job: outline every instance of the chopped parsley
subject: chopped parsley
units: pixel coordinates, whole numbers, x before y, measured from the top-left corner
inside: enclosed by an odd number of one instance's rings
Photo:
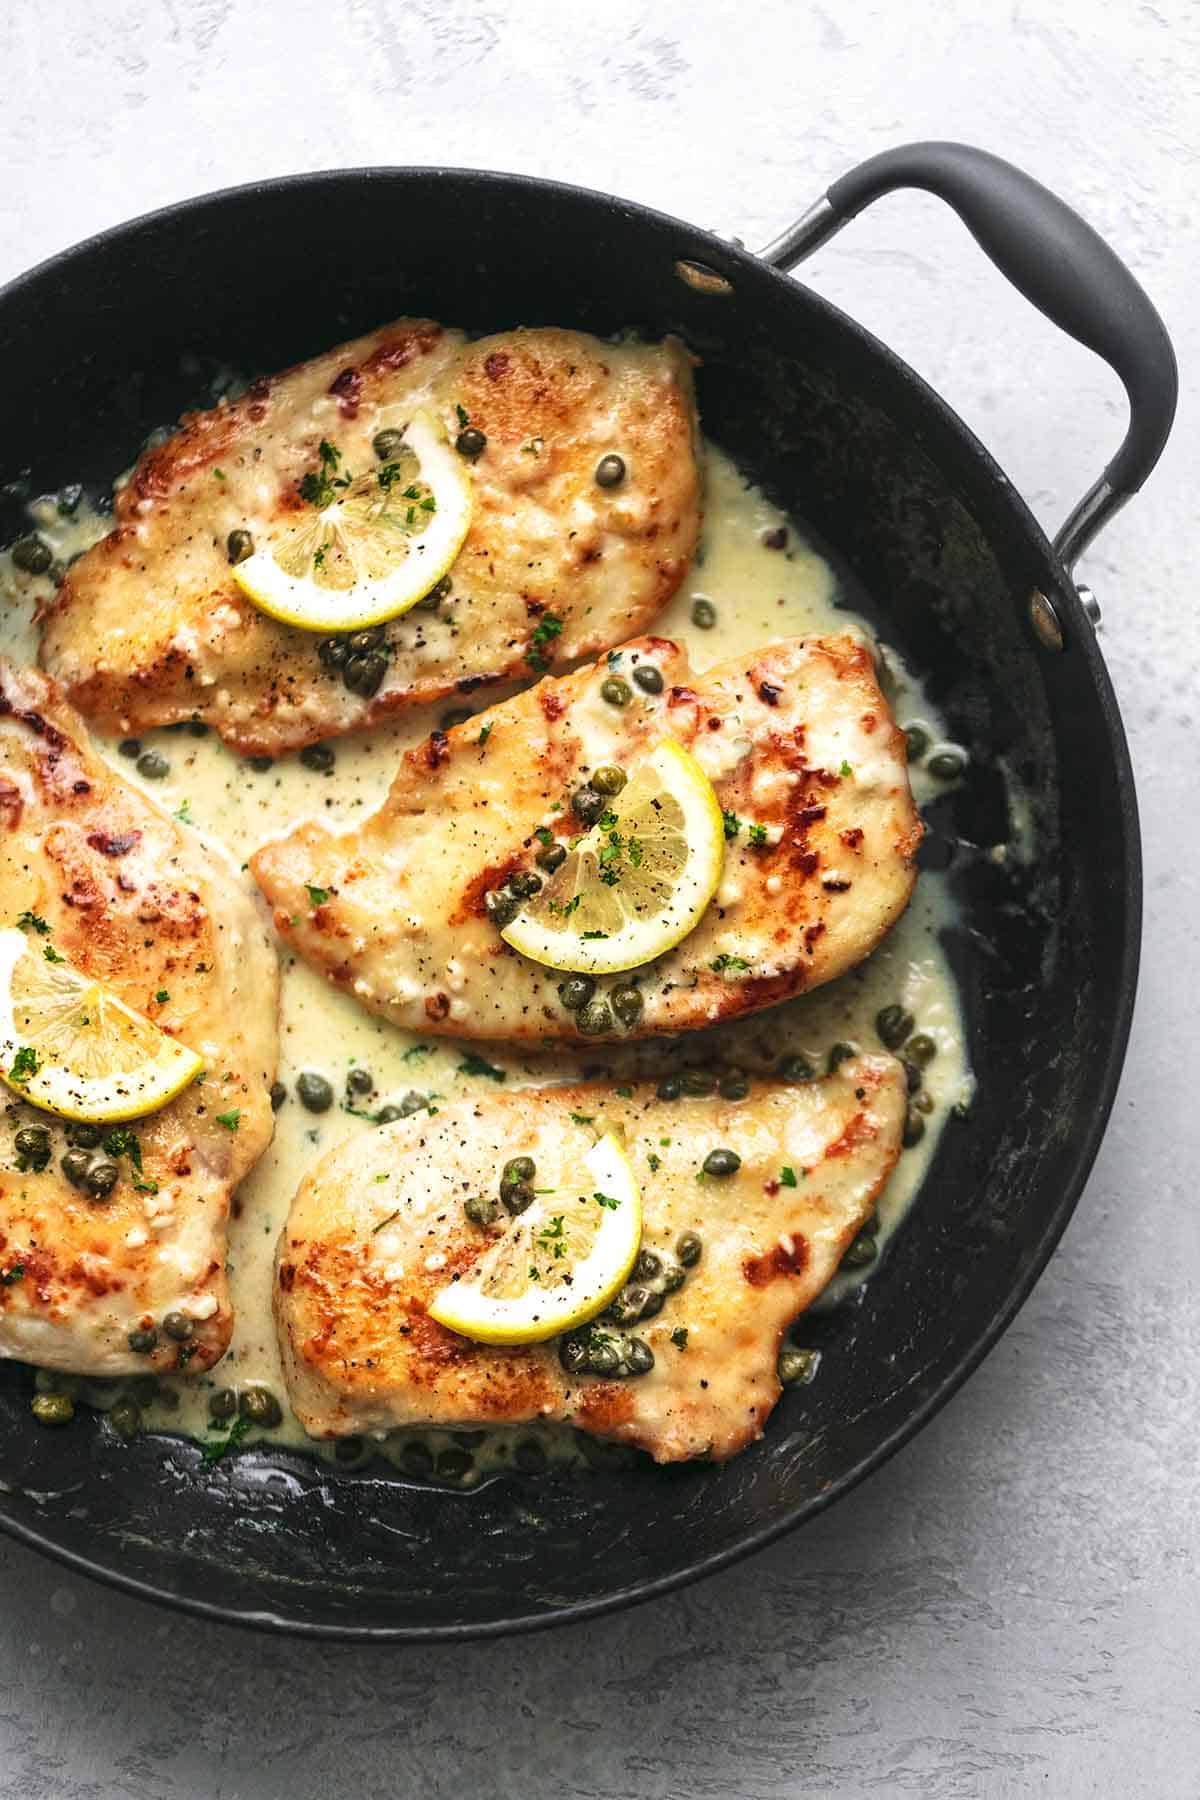
[[[150,1194],[157,1194],[159,1190],[158,1183],[152,1179],[145,1178],[136,1174],[131,1181],[135,1191]]]
[[[190,807],[190,799],[185,798],[173,816],[180,822],[191,824],[194,822]]]
[[[326,903],[330,896],[330,890],[316,885],[306,884],[306,890],[311,904],[315,909]]]
[[[742,821],[735,813],[726,809],[722,809],[722,819],[725,838],[730,841],[736,838],[742,827]]]
[[[165,989],[159,989],[155,995],[155,1001],[159,1004],[165,1004],[169,1001],[170,997],[169,991]]]
[[[589,1115],[577,1112],[572,1112],[568,1115],[572,1121],[578,1125],[582,1126],[591,1125],[594,1121],[594,1115]]]
[[[610,669],[616,669],[620,665],[623,656],[623,652],[615,650],[610,650],[607,655],[607,664]]]
[[[609,933],[597,930],[589,930],[580,934],[583,940],[595,940],[608,939]]]
[[[649,1152],[647,1158],[648,1164],[652,1173],[656,1173],[661,1166],[662,1159],[655,1152]]]
[[[506,1071],[492,1065],[476,1053],[470,1053],[458,1064],[457,1073],[491,1079],[499,1084],[506,1080]]]
[[[319,510],[323,510],[332,504],[336,497],[337,490],[349,487],[351,478],[348,473],[339,476],[337,472],[341,461],[341,452],[327,440],[322,439],[318,448],[320,470],[307,472],[298,485],[301,498]]]
[[[377,1235],[400,1216],[400,1208],[398,1208],[372,1228],[372,1235]],[[376,1177],[377,1180],[382,1179],[386,1179],[386,1175],[383,1177]]]
[[[23,929],[31,929],[40,935],[49,935],[50,927],[44,918],[27,910],[18,915],[17,925]]]
[[[760,824],[754,824],[749,827],[749,843],[754,848],[764,848],[767,843],[767,828]]]
[[[26,1270],[24,1264],[16,1263],[0,1272],[0,1282],[5,1286],[10,1286],[21,1280],[25,1276]]]
[[[780,1174],[780,1182],[783,1187],[794,1188],[798,1186],[795,1170],[790,1166],[786,1165],[782,1167]]]
[[[843,778],[852,776],[853,772],[852,766],[847,760],[843,759],[840,766],[839,773]]]
[[[548,846],[554,842],[554,833],[547,827],[540,827],[533,834],[540,843],[544,846]]]
[[[749,968],[749,963],[744,958],[726,953],[721,953],[709,965],[714,972],[721,973],[728,971],[743,971]]]
[[[493,725],[489,723],[483,726],[480,731],[478,737],[477,742],[480,747],[485,745],[493,729]]]
[[[553,613],[547,612],[542,616],[532,634],[530,648],[527,654],[527,660],[531,668],[536,672],[541,673],[549,666],[549,658],[546,652],[546,647],[563,632],[564,622]]]
[[[239,1129],[240,1117],[240,1109],[232,1109],[226,1112],[216,1115],[216,1122],[223,1127],[231,1132],[235,1132]]]
[[[401,465],[395,461],[385,463],[376,473],[377,482],[382,491],[387,494],[395,483],[400,479]]]
[[[609,1210],[616,1210],[620,1204],[619,1198],[608,1196],[598,1191],[593,1193],[592,1198],[601,1206]]]
[[[226,1437],[218,1440],[211,1440],[203,1445],[201,1454],[205,1463],[210,1465],[218,1461],[229,1451],[239,1446],[251,1428],[252,1422],[248,1415],[242,1413],[234,1421]]]
[[[110,1157],[117,1158],[127,1154],[135,1170],[140,1174],[142,1170],[142,1159],[140,1141],[135,1132],[127,1126],[118,1126],[109,1131],[103,1141],[103,1148]]]
[[[51,964],[62,964],[67,960],[59,954],[52,944],[47,943],[44,947],[43,952],[44,959]]]
[[[416,1058],[432,1054],[433,1046],[421,1044],[416,1044],[409,1047],[401,1056],[402,1061],[407,1062]]]
[[[37,1074],[41,1065],[36,1053],[31,1046],[19,1046],[9,1073],[12,1081],[23,1085],[33,1076]]]
[[[579,907],[582,897],[577,893],[572,899],[564,904],[552,900],[548,901],[548,908],[552,913],[557,914],[565,918],[571,916]]]
[[[465,428],[469,423],[469,413],[460,403],[456,403],[455,409],[460,428]]]
[[[543,1225],[537,1235],[536,1241],[541,1248],[551,1253],[554,1259],[559,1260],[566,1254],[565,1223],[564,1215],[553,1215],[549,1221]]]
[[[628,1098],[632,1097],[632,1088],[628,1086],[618,1086],[615,1090],[616,1095],[623,1098]]]
[[[544,437],[536,436],[520,447],[522,454],[526,454],[536,456],[540,455],[544,447]]]
[[[670,1340],[675,1347],[682,1351],[687,1347],[689,1334],[687,1326],[676,1326],[670,1334]]]

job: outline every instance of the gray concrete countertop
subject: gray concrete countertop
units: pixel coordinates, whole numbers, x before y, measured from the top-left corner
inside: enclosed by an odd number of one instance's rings
[[[938,8],[671,0],[567,8],[551,0],[152,0],[102,9],[67,0],[53,8],[1,7],[0,278],[119,218],[222,184],[298,169],[373,162],[452,162],[549,174],[626,194],[762,243],[848,165],[876,149],[922,135],[967,138],[1019,161],[1078,205],[1127,258],[1165,312],[1185,375],[1180,424],[1159,472],[1086,561],[1137,763],[1148,863],[1144,973],[1132,1049],[1110,1133],[1075,1222],[1029,1305],[978,1375],[921,1437],[829,1515],[767,1554],[651,1608],[540,1638],[431,1652],[339,1650],[250,1637],[176,1618],[76,1579],[14,1546],[0,1543],[0,1794],[24,1800],[259,1800],[349,1795],[734,1796],[1195,1796],[1200,1786],[1200,1536],[1195,1425],[1200,1389],[1196,976],[1200,817],[1194,762],[1200,692],[1200,612],[1195,601],[1197,422],[1186,378],[1200,353],[1195,237],[1200,158],[1200,13],[1186,0],[1098,8],[1081,0],[947,0]],[[810,265],[805,277],[916,363],[979,431],[1045,522],[1054,526],[1112,451],[1125,414],[1117,381],[1005,289],[958,224],[932,200],[906,196],[876,208]]]

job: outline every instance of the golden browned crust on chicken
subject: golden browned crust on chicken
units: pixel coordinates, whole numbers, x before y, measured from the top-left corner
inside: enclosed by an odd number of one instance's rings
[[[137,1148],[116,1153],[122,1177],[108,1201],[98,1202],[67,1182],[60,1165],[68,1144],[66,1125],[10,1096],[0,1111],[0,1354],[63,1370],[100,1375],[211,1366],[227,1348],[233,1321],[225,1278],[225,1232],[231,1192],[271,1139],[270,1091],[277,1054],[277,964],[264,924],[230,864],[117,776],[89,745],[81,722],[46,678],[0,661],[0,924],[12,926],[27,912],[50,928],[30,941],[53,949],[205,1058],[206,1076],[153,1116],[127,1127]],[[33,1125],[50,1131],[53,1155],[41,1171],[18,1151],[17,1133]],[[163,1334],[160,1321],[173,1310],[193,1319],[193,1334],[183,1343]],[[154,1350],[136,1354],[127,1342],[130,1331],[156,1329]]]

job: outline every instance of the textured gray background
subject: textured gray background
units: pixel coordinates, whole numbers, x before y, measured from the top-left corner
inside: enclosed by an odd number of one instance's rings
[[[886,1470],[813,1527],[758,1559],[647,1611],[531,1640],[436,1652],[332,1650],[251,1638],[166,1616],[0,1545],[0,1793],[23,1800],[443,1794],[538,1796],[1195,1796],[1200,1790],[1197,1234],[1196,1030],[1198,811],[1193,760],[1200,634],[1195,595],[1197,426],[1186,377],[1199,351],[1194,196],[1200,168],[1200,16],[1194,4],[942,0],[941,6],[762,4],[405,0],[130,0],[36,8],[8,0],[0,11],[0,277],[124,216],[231,181],[340,163],[443,161],[526,170],[613,189],[760,243],[861,155],[913,136],[962,136],[1020,161],[1079,205],[1140,273],[1175,332],[1186,396],[1172,446],[1146,495],[1109,531],[1085,570],[1106,607],[1104,643],[1133,738],[1148,854],[1146,960],[1131,1058],[1107,1143],[1072,1229],[1017,1325],[957,1400]],[[959,224],[916,196],[879,206],[812,266],[808,277],[930,375],[986,439],[1044,520],[1054,525],[1111,450],[1124,416],[1118,385],[1088,354],[1061,340],[991,273]]]

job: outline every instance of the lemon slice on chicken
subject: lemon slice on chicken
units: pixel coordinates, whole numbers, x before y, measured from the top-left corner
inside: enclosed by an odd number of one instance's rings
[[[539,1194],[465,1274],[442,1289],[428,1306],[429,1316],[447,1328],[481,1343],[517,1345],[539,1342],[586,1323],[606,1307],[624,1285],[638,1255],[642,1225],[640,1194],[633,1169],[617,1138],[609,1132],[585,1154],[576,1183],[561,1180],[553,1192]]]
[[[695,928],[717,889],[724,865],[725,841],[722,814],[712,785],[694,757],[673,739],[665,739],[646,757],[594,827],[576,843],[560,866],[501,933],[507,943],[521,954],[552,969],[595,974],[618,972],[641,966],[669,951]]]
[[[64,960],[49,960],[54,946],[27,938],[19,928],[0,929],[0,1078],[22,1099],[43,1110],[77,1121],[117,1122],[156,1111],[178,1094],[202,1070],[202,1059],[123,1002],[110,988],[89,978]]]
[[[454,563],[470,526],[473,496],[470,476],[432,417],[418,411],[405,427],[403,447],[394,459],[354,472],[336,445],[322,439],[317,466],[304,477],[299,488],[307,509],[297,522],[231,570],[235,582],[256,606],[281,622],[314,632],[342,632],[366,628],[403,614],[425,597]]]

